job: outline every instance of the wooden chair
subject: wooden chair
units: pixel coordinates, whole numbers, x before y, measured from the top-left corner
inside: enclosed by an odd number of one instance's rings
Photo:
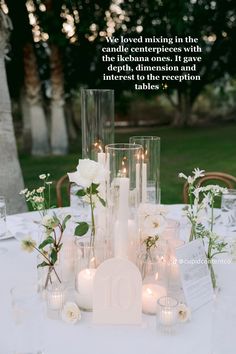
[[[197,185],[199,187],[203,185],[207,181],[220,181],[226,187],[230,189],[234,189],[236,182],[236,177],[232,176],[232,175],[221,172],[206,172],[204,177],[200,177],[198,180]],[[183,200],[184,204],[187,204],[188,202],[188,191],[189,189],[188,182],[186,181],[183,188]]]
[[[63,206],[62,195],[62,186],[67,183],[68,185],[67,191],[68,195],[68,199],[70,196],[70,185],[68,175],[63,175],[56,183],[56,191],[57,203],[57,207],[61,207]]]

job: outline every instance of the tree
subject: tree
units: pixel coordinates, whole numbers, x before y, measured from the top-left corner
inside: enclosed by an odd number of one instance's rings
[[[201,81],[173,82],[169,83],[169,88],[167,92],[168,97],[176,109],[176,114],[173,123],[177,125],[185,125],[191,122],[191,115],[193,106],[197,98],[207,85],[215,82],[226,74],[235,75],[236,71],[236,52],[234,46],[236,39],[236,13],[235,0],[217,0],[213,1],[203,0],[199,1],[195,0],[187,1],[188,0],[173,1],[151,0],[139,2],[131,0],[127,0],[120,5],[125,12],[123,26],[119,26],[116,33],[125,35],[134,36],[141,34],[148,37],[153,36],[157,36],[172,37],[176,35],[182,37],[190,36],[199,38],[199,43],[202,48],[202,61],[196,74],[201,74]],[[175,92],[176,99],[173,99],[172,92]],[[113,17],[118,16],[113,13]]]
[[[41,82],[39,75],[37,64],[37,60],[35,55],[33,46],[31,43],[27,43],[24,47],[24,56],[25,86],[26,98],[28,105],[28,109],[30,121],[32,142],[32,155],[43,155],[48,154],[50,150],[49,146],[48,135],[48,127],[45,114],[43,107],[42,101]]]
[[[26,211],[26,205],[24,200],[20,197],[19,192],[23,187],[23,181],[22,174],[18,158],[11,111],[11,107],[5,68],[5,58],[4,60],[6,46],[8,38],[10,26],[9,17],[0,9],[0,75],[1,79],[0,84],[0,152],[1,150],[0,159],[0,194],[6,197],[8,215],[9,214]]]
[[[9,15],[13,24],[13,29],[11,39],[12,50],[11,51],[12,59],[9,65],[8,71],[8,75],[10,83],[10,87],[11,95],[21,99],[22,106],[23,126],[23,138],[29,138],[29,134],[30,132],[31,148],[31,153],[34,155],[44,155],[49,153],[50,149],[49,144],[48,127],[46,119],[45,112],[43,105],[42,84],[39,72],[39,68],[32,33],[32,28],[29,22],[28,13],[25,0],[20,0],[16,2],[13,0],[7,0],[7,4],[9,11]]]
[[[62,32],[62,27],[61,12],[64,1],[60,0],[47,0],[45,3],[45,7],[46,11],[41,12],[38,5],[37,12],[42,30],[49,35],[46,45],[48,45],[49,61],[49,71],[50,75],[49,79],[49,83],[51,90],[51,102],[50,106],[51,122],[51,133],[50,131],[52,153],[56,155],[63,155],[67,153],[68,149],[68,137],[64,106],[65,102],[64,91],[64,84],[63,63],[62,50],[65,46],[67,41],[65,36]]]

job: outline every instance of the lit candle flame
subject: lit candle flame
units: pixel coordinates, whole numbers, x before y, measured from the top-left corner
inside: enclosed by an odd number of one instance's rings
[[[121,165],[122,164],[121,172],[123,177],[126,177],[127,175],[127,170],[125,161],[127,160],[127,157],[123,157],[122,161]]]
[[[100,142],[95,142],[94,145],[95,150],[98,152],[103,152],[103,150],[102,146]]]
[[[151,289],[149,288],[147,288],[147,291],[148,295],[152,295],[153,293]]]
[[[157,272],[155,276],[155,280],[158,280],[159,275],[158,272]]]
[[[146,163],[148,159],[148,152],[146,149],[144,153],[142,153],[142,161]]]
[[[90,261],[90,267],[95,267],[95,261],[96,261],[95,257],[92,257]]]

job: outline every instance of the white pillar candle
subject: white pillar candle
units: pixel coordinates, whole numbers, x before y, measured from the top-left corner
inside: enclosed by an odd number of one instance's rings
[[[146,203],[147,201],[147,165],[148,164],[144,163],[142,165],[142,203]]]
[[[115,253],[115,257],[122,257],[127,258],[128,248],[128,228],[129,206],[129,178],[123,177],[121,178],[117,179],[119,183],[119,196],[118,215],[117,224],[118,226],[115,231],[114,249]]]
[[[96,269],[92,268],[86,268],[79,272],[77,278],[77,290],[82,294],[89,294],[93,292],[93,284],[95,273],[96,273]]]
[[[165,288],[162,286],[155,284],[144,284],[142,288],[142,309],[144,313],[149,314],[156,314],[157,310],[157,300],[161,297],[166,296],[167,293]]]
[[[140,187],[140,163],[136,163],[136,189],[139,189]]]
[[[96,269],[92,268],[86,268],[79,272],[77,276],[77,281],[76,285],[77,291],[77,298],[78,304],[82,309],[87,310],[92,310],[93,304],[93,289],[94,277],[96,273]]]
[[[98,152],[97,156],[98,162],[99,163],[103,166],[105,167],[106,158],[106,154],[103,152]]]

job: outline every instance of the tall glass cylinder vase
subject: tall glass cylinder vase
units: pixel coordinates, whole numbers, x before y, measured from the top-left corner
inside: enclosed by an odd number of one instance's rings
[[[114,90],[88,89],[81,89],[81,114],[82,136],[82,157],[91,159],[103,163],[105,157],[104,150],[106,145],[114,142]]]
[[[109,233],[112,238],[113,249],[115,257],[129,258],[130,260],[135,261],[135,257],[140,241],[138,227],[138,210],[140,202],[141,169],[142,165],[142,158],[143,150],[141,145],[131,144],[111,144],[106,146],[106,159],[109,163],[109,168],[110,172],[107,191],[108,219]]]
[[[142,180],[142,203],[160,204],[160,137],[154,136],[134,136],[130,138],[130,144],[138,144],[142,145],[144,151],[142,157],[143,162],[142,165],[142,174],[141,172]]]

